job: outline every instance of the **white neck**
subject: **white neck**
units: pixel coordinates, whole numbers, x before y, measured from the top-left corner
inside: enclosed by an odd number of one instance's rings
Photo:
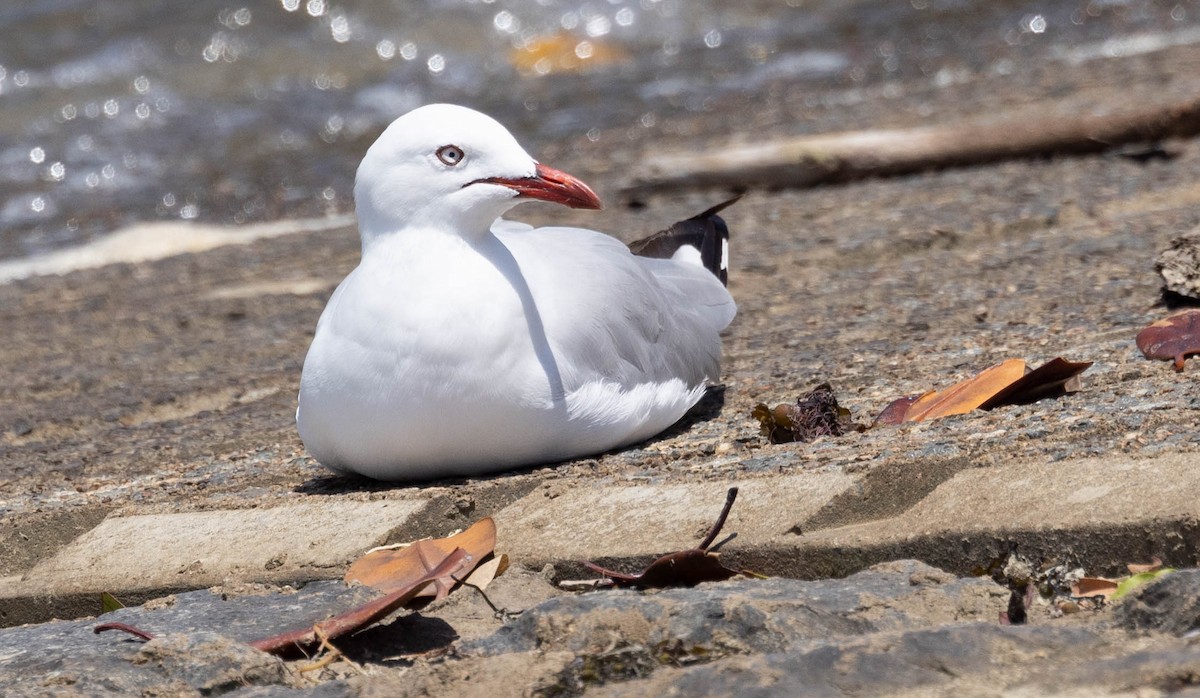
[[[470,242],[478,240],[489,234],[492,223],[519,202],[514,193],[500,187],[474,186],[422,202],[414,207],[411,201],[397,201],[389,197],[380,202],[377,191],[375,197],[367,196],[356,187],[357,213],[363,252],[369,249],[376,240],[417,229],[462,237]]]

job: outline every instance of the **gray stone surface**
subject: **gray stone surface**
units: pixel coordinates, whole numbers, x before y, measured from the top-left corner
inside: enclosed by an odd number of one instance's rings
[[[461,647],[463,654],[493,654],[535,650],[566,650],[576,653],[600,653],[619,635],[624,643],[687,653],[699,651],[710,657],[732,654],[783,651],[801,642],[865,633],[922,623],[991,618],[1007,603],[1009,592],[988,579],[961,579],[915,561],[901,561],[866,570],[849,578],[803,582],[785,579],[743,579],[689,589],[671,589],[655,593],[615,590],[563,597],[542,603],[490,637]]]
[[[397,498],[377,501],[319,501],[265,508],[112,516],[60,548],[23,573],[0,578],[0,621],[5,625],[33,622],[53,617],[72,617],[89,614],[102,591],[133,602],[173,592],[227,583],[299,582],[341,577],[349,563],[373,547],[388,542],[390,534],[407,524],[428,502]]]
[[[339,582],[314,582],[300,590],[245,587],[220,591],[203,590],[166,597],[142,607],[119,609],[99,618],[45,623],[0,630],[0,679],[6,693],[35,694],[40,691],[88,694],[136,695],[141,693],[186,694],[188,690],[217,695],[238,686],[260,683],[297,683],[282,661],[246,646],[245,642],[309,625],[374,596],[367,589],[348,589]],[[92,628],[102,622],[125,622],[155,635],[155,640],[145,644],[117,630],[95,635]]]
[[[401,675],[385,673],[341,682],[350,695],[433,696],[449,691],[468,696],[635,696],[658,695],[698,696],[893,695],[932,696],[987,695],[1156,695],[1176,692],[1194,683],[1200,656],[1189,641],[1154,632],[1132,633],[1108,626],[1106,611],[1080,622],[1049,619],[1044,612],[1033,612],[1034,625],[1000,626],[996,616],[1007,604],[1007,591],[981,578],[959,578],[910,560],[875,567],[845,579],[805,582],[792,580],[734,581],[663,592],[597,592],[545,601],[489,637],[460,644],[452,658],[418,662]],[[1192,597],[1189,589],[1167,593],[1178,604]]]
[[[1066,695],[1088,696],[1173,695],[1194,683],[1200,660],[1193,646],[1174,641],[1162,641],[1146,646],[1124,637],[1076,627],[1020,627],[976,624],[881,635],[787,654],[755,655],[686,669],[668,669],[645,680],[609,685],[590,693],[599,696],[678,695],[691,696],[896,695],[913,696],[1011,695],[1026,696]]]
[[[930,490],[917,503],[894,516],[873,516],[870,521],[807,532],[795,542],[799,558],[841,575],[882,560],[912,556],[961,574],[1004,554],[1008,545],[1016,542],[1028,558],[1058,562],[1071,558],[1084,562],[1091,573],[1120,573],[1127,562],[1159,558],[1180,566],[1194,564],[1200,501],[1193,493],[1200,490],[1200,471],[1193,453],[1164,453],[1156,458],[1135,458],[1114,454],[1101,457],[1043,462],[1017,462],[958,471]],[[853,510],[853,502],[843,501],[844,510]]]
[[[654,592],[611,590],[556,596],[540,576],[515,569],[492,584],[493,603],[543,598],[507,621],[487,616],[487,604],[478,593],[462,588],[446,600],[334,642],[360,669],[338,661],[316,672],[299,672],[306,659],[284,661],[249,648],[244,641],[307,625],[369,598],[372,592],[334,582],[313,582],[298,591],[252,587],[186,593],[86,620],[62,621],[0,630],[0,681],[7,695],[123,695],[356,696],[677,695],[689,696],[1075,694],[1102,695],[1175,690],[1187,686],[1200,671],[1200,656],[1185,635],[1195,627],[1196,569],[1182,571],[1144,589],[1114,611],[1070,622],[1035,611],[1032,626],[1004,626],[996,620],[1008,602],[1008,591],[985,578],[960,578],[910,559],[876,566],[847,578],[811,581],[746,579]],[[126,622],[157,635],[147,644],[114,632],[93,634],[98,620]]]
[[[1114,619],[1119,626],[1132,630],[1165,632],[1175,635],[1196,635],[1200,628],[1200,568],[1175,571],[1137,590],[1115,610]]]

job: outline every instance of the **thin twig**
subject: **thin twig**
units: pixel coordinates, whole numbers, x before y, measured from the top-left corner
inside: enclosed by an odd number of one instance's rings
[[[144,641],[149,641],[154,639],[154,635],[133,626],[119,622],[110,622],[95,626],[92,631],[96,634],[110,630],[119,630],[135,636]]]
[[[315,662],[297,668],[300,673],[321,669],[340,659],[344,661],[349,665],[360,675],[366,675],[366,673],[358,664],[351,660],[338,648],[332,644],[326,632],[318,625],[313,625],[313,632],[319,641],[319,647],[326,652],[325,656]]]
[[[364,628],[381,620],[411,600],[424,587],[438,579],[457,572],[473,559],[463,548],[456,548],[435,568],[417,580],[391,593],[321,622],[316,627],[331,636],[335,637]],[[317,644],[318,640],[312,628],[304,628],[253,641],[248,644],[267,653],[282,654],[303,646]]]
[[[607,569],[589,561],[581,562],[585,567],[606,577],[617,585],[625,584],[641,586],[659,586],[679,583],[680,579],[693,579],[692,583],[729,578],[726,576],[709,576],[715,568],[732,576],[737,572],[723,567],[716,559],[715,554],[710,554],[710,548],[722,529],[726,522],[738,492],[738,487],[732,487],[728,490],[725,503],[721,512],[708,534],[697,548],[680,551],[660,557],[640,572],[632,575]],[[698,577],[680,577],[681,570],[686,568],[694,576],[698,570],[708,568]]]
[[[712,543],[717,537],[725,524],[738,493],[738,487],[732,487],[728,490],[726,500],[723,508],[717,520],[708,534],[698,547],[701,550],[707,551]]]
[[[563,580],[558,582],[558,588],[568,591],[578,591],[591,589],[613,587],[613,580],[606,578],[595,579]]]
[[[326,655],[314,662],[298,667],[298,671],[302,673],[320,669],[330,664],[342,655],[341,651],[330,643],[328,636],[317,624],[312,627],[313,633],[319,641],[319,649],[326,651]]]
[[[460,580],[452,576],[455,581],[466,587],[474,589],[483,599],[493,612],[495,617],[505,622],[519,615],[524,612],[523,610],[511,612],[506,609],[498,608],[490,599],[482,587],[470,582],[465,579]]]
[[[324,656],[314,662],[298,667],[297,670],[301,673],[322,669],[333,663],[339,656],[332,653],[326,653]]]
[[[628,574],[602,567],[590,561],[581,561],[585,567],[614,581],[635,582],[641,578],[642,573],[636,574]]]

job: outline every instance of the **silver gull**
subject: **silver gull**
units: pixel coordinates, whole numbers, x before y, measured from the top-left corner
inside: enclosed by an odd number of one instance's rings
[[[646,440],[677,422],[719,376],[720,333],[733,319],[737,307],[724,285],[728,235],[720,219],[697,217],[699,227],[680,237],[665,232],[633,245],[643,257],[609,235],[575,227],[532,227],[499,218],[522,200],[537,199],[585,209],[600,209],[600,198],[579,179],[535,161],[502,125],[484,114],[459,106],[436,104],[419,108],[395,120],[368,150],[356,174],[355,199],[362,244],[361,262],[335,290],[319,321],[303,369],[297,415],[299,433],[310,454],[330,469],[385,480],[409,480],[482,474],[599,453]]]

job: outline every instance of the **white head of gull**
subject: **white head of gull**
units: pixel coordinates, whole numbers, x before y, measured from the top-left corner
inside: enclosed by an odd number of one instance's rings
[[[579,179],[534,161],[503,126],[484,114],[459,106],[439,104],[419,108],[395,120],[369,149],[357,172],[355,195],[362,245],[362,262],[337,288],[321,317],[303,369],[296,422],[307,449],[321,463],[334,470],[392,481],[480,474],[590,455],[646,440],[678,421],[702,396],[708,381],[718,379],[721,331],[737,311],[722,281],[727,233],[720,220],[671,244],[655,244],[659,257],[636,256],[615,238],[590,230],[568,227],[533,228],[498,218],[521,200],[538,199],[577,208],[600,209],[599,197]]]

